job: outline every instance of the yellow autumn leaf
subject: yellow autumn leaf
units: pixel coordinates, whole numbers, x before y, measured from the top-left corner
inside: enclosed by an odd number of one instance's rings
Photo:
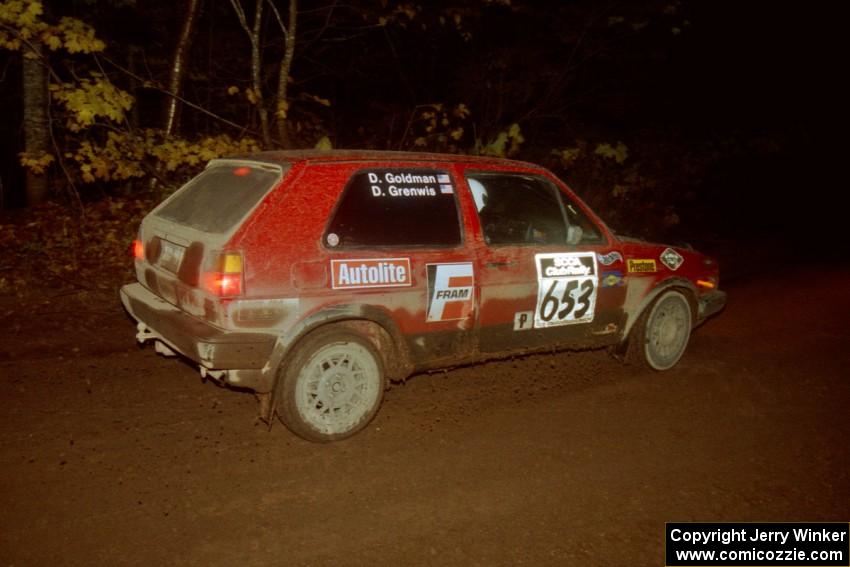
[[[470,115],[470,111],[464,103],[459,103],[461,104],[457,105],[453,111],[453,114],[457,117],[463,119]]]
[[[105,50],[105,43],[96,37],[94,29],[84,22],[75,18],[63,17],[57,27],[63,37],[63,46],[71,53],[86,53],[99,52]]]
[[[615,147],[608,143],[597,144],[594,153],[608,159],[613,159],[619,164],[623,163],[628,158],[629,152],[628,148],[622,141],[618,141]]]
[[[320,150],[331,150],[333,147],[331,142],[328,136],[323,136],[316,144],[313,149]]]
[[[54,161],[54,156],[50,154],[43,152],[39,154],[32,154],[25,152],[19,153],[19,158],[21,165],[33,173],[39,175],[44,173],[49,165]]]
[[[42,39],[45,44],[50,50],[55,51],[62,47],[62,42],[61,38],[55,35],[49,34],[42,35]]]
[[[282,120],[287,118],[288,108],[289,110],[289,105],[288,101],[277,101],[277,108],[275,113],[276,117]]]
[[[557,155],[560,159],[561,165],[565,167],[571,167],[578,159],[582,152],[581,147],[572,147],[570,148],[566,148],[559,150],[553,150],[553,153]]]

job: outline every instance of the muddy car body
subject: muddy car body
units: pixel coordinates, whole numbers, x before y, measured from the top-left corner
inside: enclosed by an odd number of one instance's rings
[[[682,355],[692,328],[723,307],[726,295],[718,289],[718,267],[713,260],[693,250],[619,238],[554,175],[537,165],[494,158],[412,153],[333,151],[329,152],[279,152],[212,161],[205,171],[153,210],[142,222],[135,248],[137,282],[121,288],[121,301],[138,324],[138,340],[155,342],[158,353],[183,355],[198,364],[202,374],[236,387],[252,389],[265,400],[265,419],[277,413],[294,432],[310,440],[325,441],[346,437],[363,428],[377,411],[386,385],[420,371],[555,348],[609,347],[660,371],[672,367]]]

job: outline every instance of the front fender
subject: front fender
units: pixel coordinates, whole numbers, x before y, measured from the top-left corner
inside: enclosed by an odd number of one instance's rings
[[[678,277],[671,277],[652,284],[648,278],[639,279],[633,282],[629,282],[629,287],[624,305],[626,320],[622,337],[622,342],[626,341],[633,326],[645,309],[663,292],[672,288],[683,288],[690,291],[689,298],[692,310],[694,309],[694,299],[697,295],[696,286],[686,278]],[[693,318],[696,322],[696,312]]]

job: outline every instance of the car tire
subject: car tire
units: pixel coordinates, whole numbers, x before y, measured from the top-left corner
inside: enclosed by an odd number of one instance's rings
[[[642,365],[655,370],[661,371],[670,369],[680,360],[688,344],[692,325],[692,311],[689,301],[682,292],[671,290],[663,293],[645,309],[631,331],[625,357],[627,362]]]
[[[309,441],[328,442],[350,437],[367,426],[379,410],[386,384],[383,359],[370,341],[351,331],[337,327],[328,327],[308,335],[298,346],[282,370],[279,394],[277,398],[277,411],[283,423],[295,434]]]

